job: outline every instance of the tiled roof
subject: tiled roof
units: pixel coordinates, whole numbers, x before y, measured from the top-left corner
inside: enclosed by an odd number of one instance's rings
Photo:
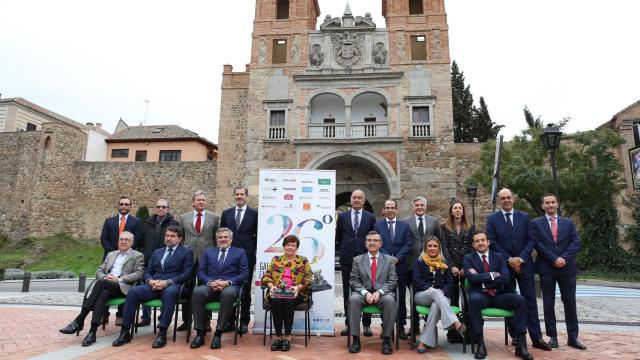
[[[217,146],[206,139],[201,137],[196,133],[176,125],[155,125],[151,126],[131,126],[114,134],[105,141],[109,142],[130,142],[156,140],[158,141],[181,140],[193,140],[198,141],[210,146],[217,148]]]

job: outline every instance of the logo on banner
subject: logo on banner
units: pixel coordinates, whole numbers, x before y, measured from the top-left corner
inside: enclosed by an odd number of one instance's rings
[[[288,182],[295,183],[296,181],[296,179],[290,178],[285,178],[284,177],[283,182]]]
[[[261,188],[263,189],[262,190],[275,192],[279,189],[277,187],[273,186],[265,186]]]
[[[263,194],[262,199],[267,200],[268,200],[277,199],[275,198],[277,197],[268,195],[264,195]]]
[[[274,178],[272,178],[266,177],[268,178],[264,178],[263,181],[268,182],[274,182],[278,181]]]
[[[286,203],[288,204],[283,204],[282,209],[292,209],[294,208],[294,204],[292,203]]]
[[[319,196],[318,198],[322,200],[327,200],[331,199],[331,197],[325,196]]]
[[[318,185],[331,185],[331,179],[318,179]]]
[[[303,211],[311,211],[311,204],[309,203],[303,203]]]
[[[311,187],[304,187],[303,185],[302,190],[302,192],[305,193],[309,193],[313,192],[313,188]]]
[[[306,180],[302,180],[301,183],[306,184],[313,184],[313,181],[312,180],[304,179]]]
[[[313,198],[313,196],[300,196],[299,199],[302,200],[312,200]]]
[[[331,191],[330,190],[325,188],[321,188],[320,190],[319,188],[319,192],[323,192],[327,193]]]
[[[281,189],[288,191],[296,191],[296,188],[294,187],[284,187]]]
[[[293,194],[286,194],[283,196],[284,200],[294,200],[294,198]]]
[[[315,206],[319,209],[332,209],[332,207],[324,205],[317,204],[319,205]]]
[[[264,204],[260,206],[263,208],[277,208],[277,206],[275,205],[264,205]]]

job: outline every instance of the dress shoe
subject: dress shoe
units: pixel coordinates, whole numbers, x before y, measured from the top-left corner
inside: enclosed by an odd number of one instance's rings
[[[363,334],[365,337],[369,337],[373,336],[373,333],[370,327],[371,326],[364,326],[363,330]]]
[[[387,355],[389,355],[393,353],[393,348],[392,350],[391,342],[389,338],[385,338],[383,341],[382,348],[382,354]]]
[[[190,348],[192,349],[196,349],[201,347],[205,342],[204,336],[198,335],[197,334],[191,343]]]
[[[568,346],[581,350],[585,350],[587,349],[585,345],[584,345],[577,339],[569,339],[569,340],[567,344]]]
[[[117,339],[113,341],[112,345],[115,346],[121,346],[131,341],[131,335],[129,331],[129,329],[121,329],[120,335]]]
[[[403,340],[407,340],[408,338],[408,336],[406,332],[405,331],[404,327],[400,327],[398,337]]]
[[[359,353],[361,348],[360,340],[359,336],[355,336],[353,339],[350,347],[349,350],[350,353]]]
[[[223,333],[230,332],[235,330],[235,327],[233,323],[228,323],[223,329],[222,331]]]
[[[548,343],[549,347],[554,348],[558,348],[558,341],[556,336],[551,336]]]
[[[89,331],[83,340],[81,344],[83,346],[89,346],[96,342],[96,332],[94,331]]]
[[[515,354],[518,358],[519,357],[524,360],[534,360],[534,358],[528,351],[526,347],[518,346],[517,348],[516,346]]]
[[[248,332],[248,325],[244,324],[242,325],[241,325],[239,329],[239,333],[243,334],[247,334]]]
[[[447,336],[447,341],[452,344],[461,343],[463,343],[463,337],[454,329],[452,329],[448,331]]]
[[[280,339],[276,339],[272,342],[271,347],[271,351],[280,351],[282,346],[282,340]]]
[[[123,318],[121,317],[116,317],[116,320],[115,325],[118,326],[122,326],[123,322]]]
[[[147,319],[143,318],[138,324],[138,327],[145,327],[150,325],[151,323],[151,319]],[[178,331],[180,331],[179,329]]]
[[[341,330],[340,335],[343,336],[348,336],[349,334],[349,329],[350,328],[346,327],[345,328]]]
[[[180,332],[185,331],[188,329],[189,325],[185,322],[184,322],[176,328],[176,331]]]
[[[64,334],[72,334],[77,333],[82,330],[83,326],[79,325],[75,320],[73,321],[65,327],[61,329],[58,331]]]
[[[213,349],[219,349],[221,346],[221,337],[219,336],[214,336],[211,343],[210,348]]]
[[[167,341],[166,332],[160,331],[156,339],[154,341],[152,345],[152,348],[161,348],[165,346]]]
[[[474,356],[475,359],[482,359],[486,358],[487,354],[486,348],[484,342],[480,342],[478,345],[475,353]]]
[[[535,348],[547,351],[551,351],[552,350],[550,346],[541,338],[532,341],[532,346]]]
[[[281,351],[289,351],[290,349],[290,340],[286,339],[283,339],[281,343]]]

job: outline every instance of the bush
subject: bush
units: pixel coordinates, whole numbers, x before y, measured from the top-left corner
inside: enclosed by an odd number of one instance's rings
[[[37,271],[31,272],[31,279],[56,279],[75,278],[75,273],[68,271],[50,270],[48,271]],[[20,269],[10,268],[5,270],[4,277],[5,275],[5,280],[22,280],[25,272]]]

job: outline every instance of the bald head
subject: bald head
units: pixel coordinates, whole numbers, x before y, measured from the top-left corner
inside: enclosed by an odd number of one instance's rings
[[[513,203],[514,199],[511,190],[507,188],[504,188],[499,191],[497,195],[498,201],[502,210],[506,212],[511,212],[513,209]]]

